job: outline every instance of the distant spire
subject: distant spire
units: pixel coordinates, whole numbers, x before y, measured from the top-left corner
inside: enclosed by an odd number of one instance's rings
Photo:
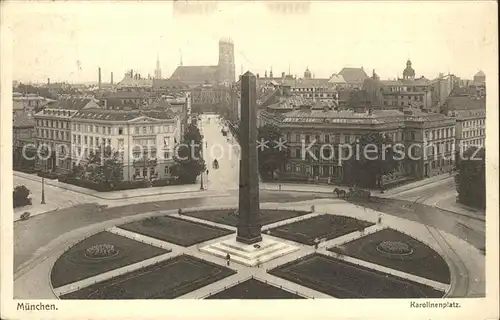
[[[180,66],[183,66],[183,64],[182,51],[183,50],[179,49],[180,57]]]

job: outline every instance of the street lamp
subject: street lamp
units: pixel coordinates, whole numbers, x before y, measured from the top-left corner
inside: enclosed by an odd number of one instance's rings
[[[41,200],[41,204],[45,204],[45,200],[44,187],[44,177],[42,177],[42,189]]]

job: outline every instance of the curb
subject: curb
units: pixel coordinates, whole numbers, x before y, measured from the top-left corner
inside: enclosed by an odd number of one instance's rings
[[[484,216],[484,218],[480,216],[475,216],[471,214],[470,215],[468,214],[458,212],[443,208],[440,206],[435,205],[434,207],[441,210],[448,212],[452,214],[454,214],[470,218],[476,220],[485,222],[486,220]]]

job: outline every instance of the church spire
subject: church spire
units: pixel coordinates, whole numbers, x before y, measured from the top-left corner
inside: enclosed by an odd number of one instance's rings
[[[161,69],[160,64],[159,53],[157,53],[157,59],[155,73],[154,72],[155,76],[155,79],[161,79]]]

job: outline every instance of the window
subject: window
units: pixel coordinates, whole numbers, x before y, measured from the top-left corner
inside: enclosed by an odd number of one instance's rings
[[[84,144],[87,145],[88,144],[88,140],[87,136],[84,136]]]
[[[74,133],[73,135],[73,143],[76,143],[77,141],[76,135]]]
[[[169,166],[165,166],[164,170],[164,174],[167,175],[171,174],[170,173],[169,168]]]
[[[134,134],[139,134],[139,127],[135,127],[134,130]]]
[[[144,125],[142,128],[142,133],[144,134],[148,133],[147,130],[147,129]]]
[[[111,140],[109,137],[107,140],[107,144],[105,145],[110,146],[111,144]]]
[[[330,142],[330,138],[329,134],[325,134],[325,143],[329,143]]]
[[[78,144],[81,144],[81,136],[80,135],[76,136],[78,137]]]
[[[107,128],[108,134],[109,135],[111,135],[111,127],[109,127]]]
[[[123,135],[123,128],[121,127],[118,128],[118,133],[119,135]]]
[[[148,172],[147,168],[143,168],[142,174],[143,172],[143,177],[147,177],[147,172]]]
[[[296,134],[295,136],[296,140],[296,142],[300,142],[301,141],[301,137],[300,134]]]
[[[309,143],[310,139],[309,135],[305,135],[305,142],[308,143]]]
[[[90,137],[90,145],[93,146],[94,142],[94,138],[92,137]]]

